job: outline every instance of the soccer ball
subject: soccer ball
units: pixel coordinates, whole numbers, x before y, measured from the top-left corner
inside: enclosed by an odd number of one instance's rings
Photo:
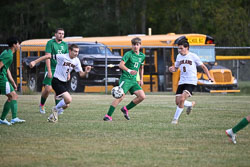
[[[121,98],[123,96],[124,92],[122,88],[118,86],[114,87],[113,88],[111,91],[112,96],[117,99]]]

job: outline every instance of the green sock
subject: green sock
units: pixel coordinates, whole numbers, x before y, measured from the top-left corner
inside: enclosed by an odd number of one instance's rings
[[[243,118],[237,125],[232,128],[233,133],[236,133],[242,129],[249,124],[248,120],[245,118]]]
[[[17,117],[17,100],[11,100],[11,105],[12,119],[13,119]]]
[[[115,107],[111,105],[110,106],[110,107],[108,111],[107,115],[111,116],[115,110]]]
[[[6,101],[4,105],[3,110],[1,117],[1,120],[4,120],[6,117],[10,109],[10,106],[11,102],[7,101]]]
[[[55,103],[56,105],[63,99],[57,100],[59,99],[55,99]]]
[[[136,106],[138,104],[136,104],[132,101],[125,107],[129,110]]]
[[[40,105],[44,106],[43,105],[45,104],[47,98],[43,98],[41,95]]]

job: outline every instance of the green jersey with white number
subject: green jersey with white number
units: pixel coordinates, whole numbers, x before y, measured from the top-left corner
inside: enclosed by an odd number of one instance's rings
[[[53,40],[50,40],[47,42],[45,52],[47,53],[51,53],[51,55],[62,54],[68,53],[69,51],[68,52],[68,47],[67,43],[66,43],[63,41],[60,42],[62,43],[57,43],[55,39],[51,39]],[[55,59],[50,59],[51,61],[51,70],[54,71],[55,71],[56,65],[57,63]],[[47,65],[45,68],[45,71],[47,71]]]
[[[13,60],[13,54],[10,48],[9,50],[5,50],[1,53],[0,58],[0,60],[3,64],[3,66],[0,70],[0,80],[3,81],[8,81],[7,75],[7,71],[11,64],[12,64]]]
[[[126,52],[122,59],[125,63],[125,65],[128,69],[137,71],[138,72],[140,67],[143,63],[145,59],[145,55],[142,53],[140,51],[138,56],[133,50],[130,51]],[[121,79],[125,79],[134,80],[136,81],[136,75],[133,75],[129,73],[128,72],[123,70],[122,73]]]

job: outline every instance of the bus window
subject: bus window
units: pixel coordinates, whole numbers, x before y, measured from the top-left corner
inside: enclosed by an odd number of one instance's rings
[[[38,52],[36,51],[31,51],[30,54],[30,56],[38,56]]]
[[[213,46],[190,46],[190,52],[197,54],[200,58],[202,62],[207,63],[211,62],[215,62],[215,47]]]
[[[28,52],[22,52],[22,58],[28,57]]]

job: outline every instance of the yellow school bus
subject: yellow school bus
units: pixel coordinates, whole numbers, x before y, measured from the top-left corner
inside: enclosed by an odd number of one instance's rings
[[[198,80],[197,91],[218,92],[238,92],[237,87],[237,80],[233,77],[231,69],[218,65],[215,61],[215,48],[214,39],[208,35],[200,34],[182,34],[168,33],[170,34],[152,35],[137,34],[125,36],[96,37],[89,37],[65,38],[64,42],[90,42],[101,43],[109,47],[113,54],[123,56],[125,52],[131,50],[131,39],[135,37],[140,37],[142,40],[142,51],[146,56],[144,67],[144,77],[143,75],[144,84],[143,88],[145,92],[170,91],[175,92],[177,88],[180,72],[171,73],[168,71],[168,67],[174,64],[178,52],[177,47],[177,43],[180,39],[185,38],[189,41],[190,47],[190,51],[196,53],[208,68],[211,75],[215,80],[213,83],[209,82],[205,73],[199,69],[197,74]],[[36,40],[30,40],[22,42],[22,46],[27,45],[40,45],[37,47],[22,47],[22,51],[26,52],[27,56],[31,56],[35,50],[39,56],[44,54],[46,42],[50,39],[38,39]],[[93,87],[90,91],[101,91],[100,87]],[[85,89],[86,93],[89,89]]]

